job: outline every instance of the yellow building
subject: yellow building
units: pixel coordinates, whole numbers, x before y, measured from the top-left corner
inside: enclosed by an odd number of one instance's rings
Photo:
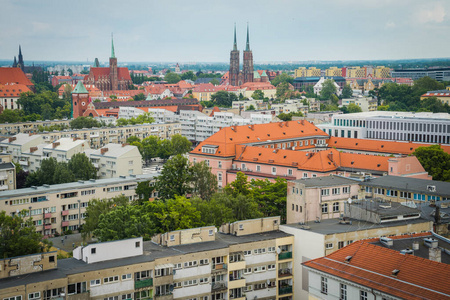
[[[445,90],[429,91],[426,93],[422,95],[421,94],[420,100],[423,100],[431,97],[435,97],[445,104],[446,103],[450,105],[450,91],[447,89]]]
[[[342,76],[342,70],[341,68],[333,67],[328,68],[330,69],[325,70],[325,76],[334,76],[332,77],[338,76]]]
[[[306,69],[306,67],[300,67],[296,70],[295,71],[295,77],[320,77],[321,75],[321,69],[318,69],[314,67],[309,67],[311,68]]]
[[[381,66],[376,66],[378,67],[374,68],[374,78],[386,78],[390,77],[390,73],[391,69],[387,67]]]
[[[362,78],[366,77],[366,69],[358,66],[356,67],[351,67],[347,68],[347,77],[354,78]]]

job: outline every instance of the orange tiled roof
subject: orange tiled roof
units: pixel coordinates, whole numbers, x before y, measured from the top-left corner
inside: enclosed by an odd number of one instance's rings
[[[183,80],[181,81],[179,81],[178,84],[179,88],[182,89],[192,89],[194,86],[191,84]]]
[[[430,146],[430,144],[412,142],[392,141],[377,140],[365,139],[360,139],[337,137],[331,137],[328,141],[328,147],[335,147],[338,149],[349,149],[361,151],[370,151],[374,152],[387,153],[402,154],[407,155],[412,153],[419,147],[423,147]],[[441,148],[446,152],[450,154],[450,146],[441,145]]]
[[[236,145],[246,143],[285,139],[312,136],[320,136],[327,137],[327,134],[312,124],[306,121],[290,121],[288,122],[284,122],[261,124],[227,127],[223,128],[218,132],[214,134],[198,145],[191,153],[201,153],[201,147],[206,144],[220,146],[215,154],[211,154],[209,155],[222,156],[236,156]]]
[[[27,77],[23,71],[19,68],[0,68],[0,84],[6,84],[10,83],[21,84],[28,86],[33,86],[34,84]]]
[[[31,91],[26,85],[22,84],[9,84],[3,85],[5,84],[0,84],[0,97],[20,97],[21,92],[22,93],[29,92]]]
[[[275,85],[274,87],[270,82],[247,82],[240,86],[242,88],[248,88],[246,89],[250,91],[253,90],[263,90],[276,89]]]
[[[327,273],[374,289],[398,297],[405,299],[446,299],[450,298],[450,286],[447,281],[450,277],[450,266],[446,264],[437,262],[411,255],[403,255],[396,251],[368,243],[365,241],[359,241],[332,253],[328,256],[308,261],[302,264],[307,267]],[[392,275],[393,270],[400,270],[396,276]],[[346,258],[351,256],[349,263],[345,262]]]
[[[220,109],[216,106],[215,105],[209,116],[211,117],[214,116],[215,111],[216,112],[220,112]]]
[[[213,84],[209,83],[202,83],[197,85],[196,85],[193,90],[193,92],[214,92],[212,93],[222,90],[222,88],[218,86],[214,86]]]
[[[97,68],[91,68],[90,71],[91,72],[88,76],[91,74],[93,75],[95,81],[96,81],[100,78],[105,77],[109,77],[110,73],[110,68],[108,67],[99,67]],[[131,82],[131,78],[127,67],[118,67],[117,70],[117,76],[119,80],[130,80]]]

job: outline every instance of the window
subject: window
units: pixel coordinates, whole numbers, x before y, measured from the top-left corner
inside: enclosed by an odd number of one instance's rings
[[[266,266],[257,266],[259,267],[255,267],[253,270],[253,272],[257,273],[260,272],[266,271]]]
[[[268,247],[268,252],[272,253],[275,252],[275,247],[274,246],[272,247]]]
[[[96,254],[96,248],[91,248],[91,254]]]
[[[174,235],[170,235],[170,241],[175,241],[175,236]]]
[[[342,300],[347,300],[347,285],[341,283],[340,286],[340,294],[339,299]]]
[[[321,208],[322,206],[322,212],[323,214],[328,213],[328,204],[324,203],[326,204],[322,204]]]
[[[244,250],[244,256],[248,256],[252,254],[250,253],[253,251],[249,250]]]
[[[333,205],[333,212],[339,212],[339,202],[334,202]]]
[[[15,296],[7,298],[3,298],[3,300],[22,300],[22,296],[18,295],[20,296]]]
[[[222,168],[222,162],[220,161],[218,161],[218,168]]]
[[[135,247],[138,248],[140,247],[140,241],[136,241],[138,242],[135,242]]]
[[[326,294],[327,294],[328,290],[327,278],[325,277],[321,277],[321,293]]]
[[[368,296],[366,291],[362,291],[361,289],[360,294],[360,300],[368,300]]]
[[[221,182],[223,180],[222,177],[222,173],[220,172],[217,173],[218,177],[218,181]]]
[[[325,247],[326,245],[326,249],[332,249],[333,248],[333,244],[331,243],[326,243]]]
[[[349,193],[349,187],[343,187],[342,190],[343,194]]]
[[[244,274],[248,274],[252,273],[252,268],[250,267],[245,269],[244,270]]]
[[[340,188],[333,188],[332,191],[332,195],[339,195],[340,193]]]
[[[207,259],[201,259],[199,262],[200,265],[205,265],[209,264],[209,260]]]
[[[340,249],[344,247],[344,241],[339,241],[338,244],[338,249]]]
[[[272,167],[272,174],[276,174],[276,167]]]
[[[321,191],[321,195],[324,196],[328,196],[330,191],[328,190],[330,189],[322,189]]]
[[[80,283],[69,284],[68,287],[68,295],[78,294],[83,293],[87,291],[86,284],[86,282],[78,282]]]
[[[288,175],[293,175],[293,170],[292,169],[288,169]]]
[[[91,279],[90,284],[91,287],[100,285],[101,284],[101,280],[99,279],[94,279],[96,280],[92,280]]]
[[[188,261],[190,262],[185,262],[184,264],[184,268],[193,267],[197,266],[197,263],[199,262],[195,261]]]
[[[174,268],[172,268],[176,270],[177,269],[181,269],[182,268],[182,264],[180,263],[176,263],[175,265],[174,263]]]
[[[104,283],[109,283],[119,281],[119,276],[117,275],[115,276],[113,276],[104,278]]]
[[[34,293],[30,293],[28,294],[28,298],[29,300],[36,299],[40,299],[40,292],[32,292]]]
[[[303,178],[307,178],[308,177],[308,173],[303,173]]]
[[[128,274],[123,274],[122,276],[122,280],[128,280],[132,278],[132,274],[130,273]]]
[[[261,172],[261,167],[262,166],[258,165],[256,167],[256,172]]]
[[[270,270],[275,270],[276,268],[275,264],[271,264],[267,266],[267,269]]]

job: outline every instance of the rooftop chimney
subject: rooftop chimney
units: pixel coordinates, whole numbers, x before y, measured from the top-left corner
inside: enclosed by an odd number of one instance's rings
[[[99,149],[101,150],[101,155],[104,155],[108,150],[108,148],[103,148]]]
[[[16,140],[16,137],[10,137],[8,140],[9,144],[10,143]]]
[[[429,259],[433,261],[440,262],[441,262],[441,252],[440,248],[430,248],[429,251]]]
[[[30,153],[32,153],[38,150],[38,148],[36,147],[30,147]]]
[[[52,143],[52,148],[55,148],[60,145],[60,142],[56,142]]]

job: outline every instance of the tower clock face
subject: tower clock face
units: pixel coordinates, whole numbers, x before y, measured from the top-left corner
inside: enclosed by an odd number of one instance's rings
[[[87,104],[84,102],[82,102],[81,105],[84,106]]]

